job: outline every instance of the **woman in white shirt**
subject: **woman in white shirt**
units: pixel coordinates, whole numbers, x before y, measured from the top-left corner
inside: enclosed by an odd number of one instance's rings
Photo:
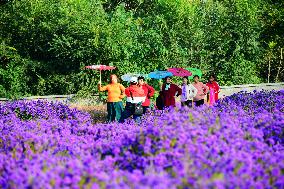
[[[183,82],[181,87],[182,91],[181,100],[181,105],[184,106],[192,107],[193,102],[192,104],[193,99],[196,95],[197,94],[197,90],[193,85],[188,83],[188,77],[184,76],[186,77],[183,77]]]

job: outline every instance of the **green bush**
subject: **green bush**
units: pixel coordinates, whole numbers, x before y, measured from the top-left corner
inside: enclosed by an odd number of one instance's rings
[[[29,69],[28,68],[29,63],[30,65],[30,60],[21,58],[18,54],[16,49],[13,47],[8,46],[3,40],[1,44],[0,42],[0,58],[1,62],[0,69],[0,95],[1,97],[12,98],[17,98],[23,95],[28,95],[29,93],[29,89],[28,82],[30,78],[26,76]]]
[[[210,73],[215,73],[218,77],[220,85],[255,83],[266,81],[267,58],[265,42],[279,39],[280,34],[268,39],[262,36],[269,31],[269,24],[272,19],[264,15],[268,12],[267,4],[262,0],[240,0],[232,1],[228,0],[218,1],[209,0],[205,1],[193,0],[124,0],[120,1],[100,0],[52,0],[48,1],[42,0],[33,1],[23,0],[21,1],[8,1],[0,6],[0,39],[3,39],[0,57],[6,57],[3,43],[6,48],[12,47],[16,50],[9,64],[10,71],[15,72],[12,80],[6,73],[5,69],[1,70],[3,84],[0,86],[1,96],[64,94],[76,93],[81,94],[97,93],[98,71],[84,69],[85,65],[100,64],[113,65],[118,68],[111,72],[107,71],[102,72],[102,81],[107,82],[110,74],[114,73],[120,76],[126,73],[147,73],[157,70],[164,70],[171,67],[195,67],[203,70],[203,78],[205,82]],[[276,68],[280,66],[275,58],[272,63],[272,74],[276,75]],[[151,80],[148,82],[158,89],[157,82]],[[273,10],[280,10],[280,5],[273,4]],[[273,16],[279,21],[282,17],[273,12]],[[282,44],[278,43],[276,47],[280,48]],[[6,61],[1,59],[2,66]],[[270,49],[270,54],[275,52]],[[284,76],[280,75],[278,80]],[[181,79],[177,78],[176,83]]]

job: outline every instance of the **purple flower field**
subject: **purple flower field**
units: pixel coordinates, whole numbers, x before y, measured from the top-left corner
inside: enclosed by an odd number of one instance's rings
[[[124,124],[93,124],[90,115],[59,103],[52,103],[44,101],[16,101],[0,105],[0,188],[123,188],[181,188],[284,188],[284,91],[277,91],[267,92],[263,91],[251,93],[238,93],[224,99],[213,107],[208,108],[207,106],[191,109],[174,109],[159,116],[155,113],[145,116],[140,124],[131,121]]]

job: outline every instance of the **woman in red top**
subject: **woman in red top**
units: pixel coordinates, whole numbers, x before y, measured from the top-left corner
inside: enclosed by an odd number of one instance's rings
[[[138,81],[137,77],[132,77],[130,80],[130,86],[125,89],[125,94],[127,98],[126,101],[126,105],[121,117],[119,121],[121,123],[123,123],[125,120],[126,119],[132,116],[133,116],[133,119],[139,122],[140,120],[141,115],[135,115],[135,107],[136,105],[144,102],[146,98],[146,94],[145,96],[144,91],[139,85],[138,87]]]
[[[171,107],[169,106],[175,107],[175,96],[178,96],[182,94],[182,89],[176,85],[171,83],[172,82],[170,77],[166,77],[165,79],[165,83],[162,86],[163,103],[165,107]]]
[[[212,99],[214,100],[215,103],[218,99],[218,93],[220,92],[220,88],[218,83],[216,81],[216,76],[214,75],[210,75],[209,78],[209,80],[206,85],[209,89],[209,91],[211,90],[214,95],[213,99],[212,96],[211,99],[207,93],[208,97],[207,95],[207,100]]]
[[[145,83],[144,78],[143,76],[139,76],[138,79],[138,83],[140,87],[144,90],[144,94],[146,95],[146,99],[145,100],[142,104],[143,108],[143,114],[145,114],[150,105],[150,99],[154,94],[155,93],[155,89],[151,86]]]

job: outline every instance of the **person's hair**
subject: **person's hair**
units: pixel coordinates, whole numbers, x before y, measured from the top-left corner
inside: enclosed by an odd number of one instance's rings
[[[211,74],[210,76],[209,74],[209,80],[211,76],[212,77],[213,77],[215,82],[216,81],[217,81],[216,75],[215,74]]]
[[[193,75],[195,76],[193,78],[197,77],[199,79],[201,78],[197,75]]]
[[[164,82],[166,82],[168,78],[172,79],[171,78],[170,76],[166,76],[164,79]]]
[[[187,79],[187,85],[189,83],[188,76],[184,76],[183,79]]]
[[[111,77],[110,78],[109,82],[111,85],[113,77],[116,77],[117,78],[117,82],[119,82],[119,80],[117,76],[118,75],[113,74],[109,76]]]
[[[142,76],[140,76],[139,75],[138,80],[143,79],[144,82],[145,78]]]

